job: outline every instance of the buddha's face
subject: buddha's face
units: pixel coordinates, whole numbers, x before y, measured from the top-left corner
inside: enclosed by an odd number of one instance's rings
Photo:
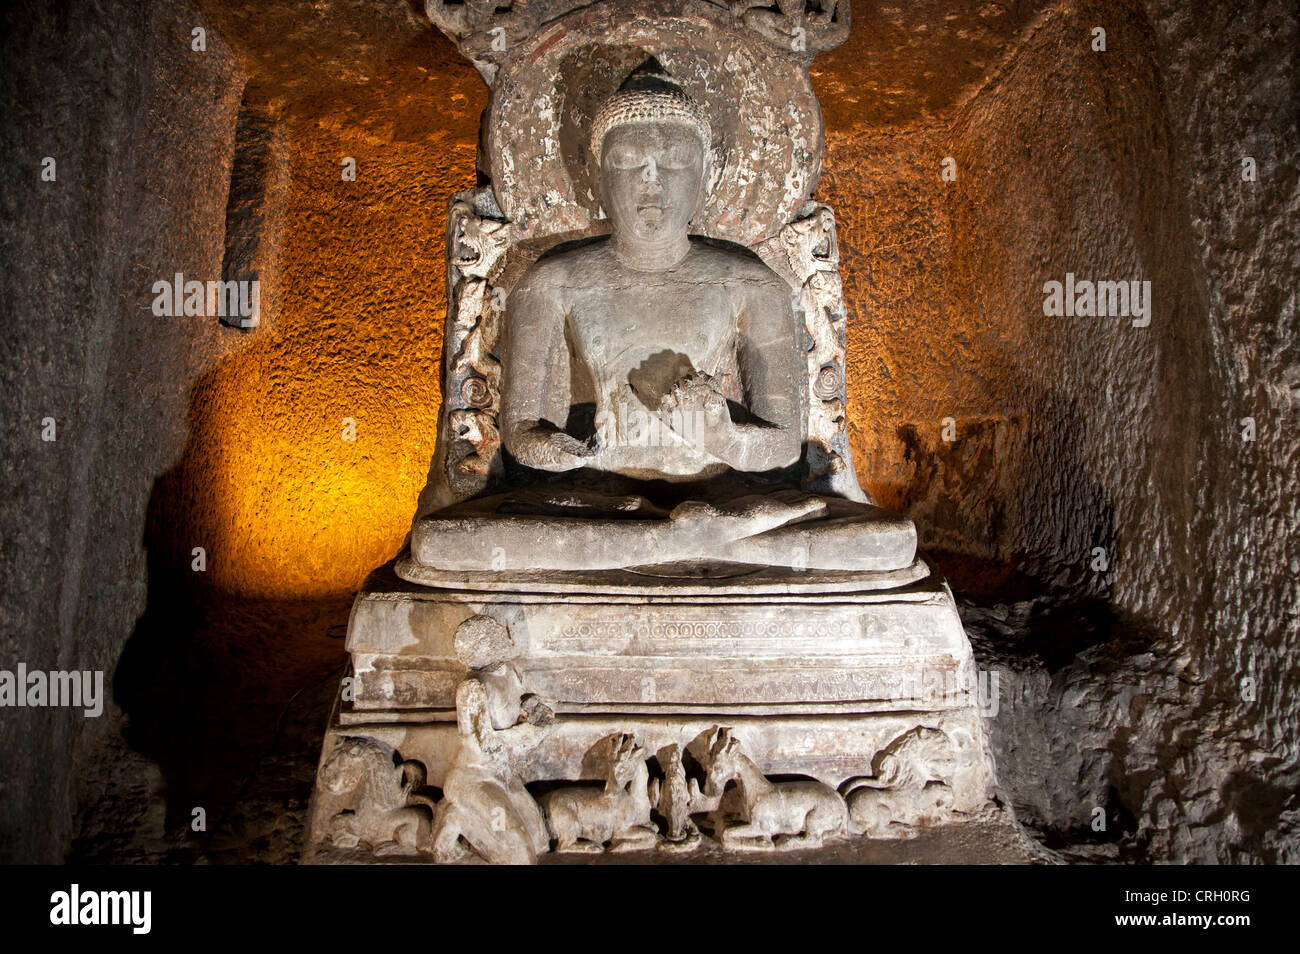
[[[604,205],[616,234],[646,242],[662,241],[684,233],[702,198],[704,158],[702,144],[695,130],[681,123],[633,123],[612,128],[603,141],[601,177]]]

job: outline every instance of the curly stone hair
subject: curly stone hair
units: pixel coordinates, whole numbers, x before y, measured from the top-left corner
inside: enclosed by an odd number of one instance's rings
[[[711,129],[703,110],[663,68],[652,56],[631,73],[617,91],[602,104],[593,123],[590,145],[597,167],[601,165],[603,140],[610,130],[623,125],[640,122],[674,122],[689,126],[698,132],[707,166],[711,142]]]

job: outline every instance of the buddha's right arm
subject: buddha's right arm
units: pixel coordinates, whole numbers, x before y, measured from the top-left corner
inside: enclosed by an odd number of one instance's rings
[[[588,465],[594,452],[589,446],[563,431],[555,422],[567,420],[570,401],[569,351],[565,337],[565,315],[558,286],[549,281],[550,270],[535,266],[509,296],[503,337],[502,360],[503,369],[501,431],[505,447],[515,459],[526,466],[545,471],[568,471]]]
[[[585,443],[562,431],[547,426],[545,422],[539,422],[530,427],[512,426],[508,424],[502,431],[503,439],[508,450],[520,462],[535,469],[556,472],[566,471],[588,466],[592,461],[595,451]]]

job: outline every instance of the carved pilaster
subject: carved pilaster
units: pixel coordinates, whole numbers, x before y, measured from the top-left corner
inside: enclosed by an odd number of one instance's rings
[[[473,190],[455,195],[449,207],[447,237],[448,287],[449,306],[443,393],[449,445],[446,460],[446,477],[455,495],[461,498],[482,491],[491,476],[501,471],[499,430],[501,367],[496,355],[505,305],[505,291],[494,283],[513,235],[512,227],[496,215],[490,191]]]

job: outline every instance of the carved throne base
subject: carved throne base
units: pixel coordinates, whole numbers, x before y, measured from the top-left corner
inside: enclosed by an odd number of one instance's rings
[[[456,631],[467,620],[488,616],[508,629],[522,686],[548,705],[556,717],[532,746],[510,753],[510,763],[532,793],[605,777],[596,754],[610,737],[632,737],[648,759],[682,751],[696,779],[721,736],[768,780],[809,779],[842,801],[850,819],[844,837],[894,838],[979,815],[991,806],[993,777],[980,714],[972,654],[948,587],[923,560],[910,570],[883,580],[860,574],[858,586],[790,571],[708,580],[658,580],[627,573],[589,575],[587,580],[493,582],[462,579],[459,586],[419,586],[399,579],[389,564],[373,573],[354,603],[347,638],[353,673],[331,717],[312,806],[306,858],[338,861],[338,849],[353,849],[355,857],[395,855],[430,861],[429,829],[439,793],[461,745],[456,719],[457,687],[470,674],[453,650]],[[714,835],[746,814],[732,783],[726,799],[691,817]],[[723,839],[728,850],[804,845],[808,842],[785,836]],[[662,848],[688,847],[700,841],[672,840],[657,812]],[[652,775],[668,770],[651,762]]]

